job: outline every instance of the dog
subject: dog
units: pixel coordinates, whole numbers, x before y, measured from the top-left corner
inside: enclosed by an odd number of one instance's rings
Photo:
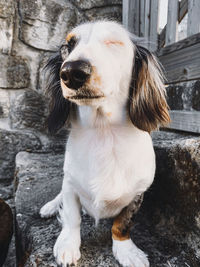
[[[49,217],[59,212],[62,223],[62,230],[54,246],[54,255],[58,264],[64,266],[76,264],[80,257],[80,251],[81,239],[80,234],[81,214],[81,207],[97,221],[102,218],[114,218],[112,229],[112,248],[114,256],[122,266],[147,267],[149,263],[147,255],[134,244],[130,237],[130,229],[133,215],[137,212],[142,202],[144,192],[149,188],[153,181],[155,172],[155,157],[150,132],[166,124],[170,121],[162,72],[161,68],[155,56],[145,48],[138,44],[135,36],[132,41],[130,35],[119,23],[108,21],[98,21],[83,24],[76,27],[67,35],[66,40],[59,50],[47,63],[47,68],[49,72],[47,88],[51,99],[51,108],[48,120],[48,126],[51,133],[56,132],[65,125],[69,125],[70,131],[66,147],[64,166],[64,177],[61,191],[56,197],[41,208],[40,213],[41,217]]]

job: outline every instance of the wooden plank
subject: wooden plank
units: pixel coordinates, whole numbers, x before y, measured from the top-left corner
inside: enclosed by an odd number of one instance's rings
[[[194,111],[185,111],[172,110],[170,113],[171,121],[172,121],[168,127],[169,128],[178,130],[191,132],[196,133],[200,133],[200,112]]]
[[[129,4],[130,0],[123,0],[122,5],[122,22],[124,26],[128,31],[129,29],[129,18],[130,20],[129,11]]]
[[[188,10],[188,0],[183,0],[179,2],[179,6],[178,17],[178,22],[180,23],[182,19],[183,19],[186,14]]]
[[[123,24],[127,30],[134,34],[139,35],[139,1],[135,0],[123,0],[123,11],[122,20]]]
[[[200,77],[200,43],[198,43],[185,48],[184,48],[180,50],[174,51],[172,53],[161,56],[159,56],[160,61],[166,71],[167,83],[171,83],[190,80],[195,79],[199,79]]]
[[[178,20],[179,24],[187,12],[188,10],[188,0],[181,0],[183,1],[179,2]],[[165,44],[166,28],[166,24],[165,26],[159,35],[159,48],[163,47]]]
[[[178,16],[178,0],[168,0],[168,11],[167,22],[166,29],[165,44],[168,45],[173,43],[177,41],[177,34]]]
[[[150,25],[149,42],[150,40],[149,48],[151,51],[155,51],[157,49],[158,41],[158,18],[159,8],[159,4],[158,0],[151,0],[150,9]]]
[[[171,53],[178,50],[185,48],[200,42],[200,33],[198,33],[196,34],[191,36],[187,38],[173,44],[172,44],[160,49],[160,50],[156,52],[157,56],[159,56]]]
[[[166,29],[166,24],[165,26],[161,32],[158,36],[158,49],[161,49],[165,44]]]
[[[188,19],[187,32],[188,36],[195,34],[200,32],[200,18],[199,20],[200,12],[200,0],[190,0],[188,3]]]
[[[144,37],[148,38],[149,37],[149,33],[150,17],[150,0],[145,0],[145,9],[144,18],[145,28]]]
[[[145,4],[144,17],[144,38],[146,39],[147,43],[143,45],[147,48],[149,48],[149,39],[150,23],[150,0],[145,0]]]
[[[145,18],[144,20],[145,16],[145,2],[147,1],[143,0],[140,0],[140,32],[139,36],[144,37],[145,37],[145,25],[146,27],[145,22]]]
[[[132,1],[130,0],[123,0],[123,9],[122,20],[123,24],[128,31],[132,32],[133,30],[133,10],[134,6]]]

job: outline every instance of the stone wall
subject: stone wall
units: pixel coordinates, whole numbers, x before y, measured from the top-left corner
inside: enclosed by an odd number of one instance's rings
[[[4,167],[0,169],[0,180],[10,180],[13,176],[13,160],[17,152],[21,150],[34,149],[34,150],[46,148],[48,139],[45,122],[48,108],[47,100],[44,94],[44,89],[45,85],[43,69],[45,62],[61,43],[72,28],[82,22],[105,18],[114,20],[121,21],[121,13],[122,7],[121,0],[16,0],[0,0],[0,60],[1,64],[0,73],[0,155],[0,165]],[[25,131],[30,131],[39,144],[35,147],[35,141],[33,142],[28,138],[26,143]],[[23,139],[23,144],[27,143],[27,145],[22,145],[21,139]],[[13,144],[13,138],[13,134],[15,141]]]
[[[49,136],[46,129],[46,119],[48,111],[47,99],[44,92],[45,83],[43,69],[45,62],[58,47],[72,28],[82,22],[105,18],[113,20],[121,21],[122,0],[0,0],[0,61],[1,65],[0,70],[0,211],[3,207],[4,203],[1,198],[5,200],[12,209],[14,214],[15,206],[14,195],[19,182],[12,183],[18,171],[15,168],[15,159],[18,152],[23,151],[42,153],[59,153],[63,151],[66,141],[66,131],[62,131],[56,136]],[[16,259],[16,247],[18,251],[20,245],[14,233],[6,261],[4,267],[17,266]],[[0,229],[2,229],[2,222],[5,227],[5,218],[0,212]],[[0,266],[3,259],[2,249],[0,249]],[[0,248],[1,246],[2,236],[0,236]]]
[[[200,111],[200,81],[198,80],[194,80],[192,81],[182,82],[174,84],[172,84],[167,87],[168,103],[171,109],[174,110],[196,111]]]

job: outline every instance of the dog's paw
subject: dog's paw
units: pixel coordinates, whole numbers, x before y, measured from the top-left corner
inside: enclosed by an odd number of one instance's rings
[[[132,241],[131,239],[126,240],[122,241],[114,240],[113,238],[113,248],[112,246],[113,253],[115,257],[123,267],[148,267],[150,266],[147,257],[144,252],[137,247]]]
[[[55,213],[58,213],[60,205],[62,204],[62,194],[61,192],[51,201],[50,201],[43,206],[40,210],[40,216],[43,218],[48,218],[53,216],[57,214]]]
[[[62,230],[62,231],[58,237],[56,242],[54,246],[54,257],[56,258],[57,264],[63,266],[61,267],[66,267],[71,265],[72,264],[76,266],[77,262],[80,258],[81,254],[80,253],[80,233],[72,231],[69,232],[71,233],[64,231],[66,230]]]
[[[49,202],[44,205],[40,210],[40,212],[39,212],[41,217],[44,218],[48,218],[54,216],[58,211],[57,205],[55,205],[54,200],[53,200]]]

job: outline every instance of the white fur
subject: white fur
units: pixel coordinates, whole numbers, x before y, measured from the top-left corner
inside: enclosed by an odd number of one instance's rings
[[[155,169],[155,158],[151,138],[149,134],[133,126],[127,114],[127,102],[135,49],[126,30],[116,23],[112,22],[99,22],[80,25],[72,31],[79,39],[79,43],[64,62],[83,58],[87,59],[96,69],[98,74],[101,78],[101,84],[96,85],[98,90],[103,93],[105,97],[99,100],[92,100],[86,105],[79,100],[73,100],[77,103],[76,120],[71,119],[71,130],[66,148],[64,167],[64,176],[62,194],[54,201],[49,202],[40,211],[42,218],[54,214],[62,198],[63,206],[61,217],[63,229],[56,242],[54,249],[54,254],[59,264],[67,265],[76,262],[80,256],[80,205],[97,221],[101,218],[114,217],[137,196],[146,191],[153,181]],[[130,241],[113,241],[113,253],[123,266],[145,267],[149,266],[145,254]],[[123,42],[123,46],[115,44],[106,46],[103,40],[114,40]],[[75,92],[62,84],[63,95],[66,97]],[[94,80],[90,87],[95,87]],[[117,201],[118,205],[111,205]]]
[[[143,251],[141,250],[133,243],[131,239],[126,240],[122,241],[114,240],[113,238],[113,248],[112,246],[113,253],[115,257],[119,262],[122,266],[127,267],[148,267],[150,266],[147,257]]]
[[[51,201],[50,201],[43,206],[40,211],[40,215],[42,218],[46,218],[50,217],[54,215],[58,212],[59,208],[62,203],[62,196],[61,192]]]

